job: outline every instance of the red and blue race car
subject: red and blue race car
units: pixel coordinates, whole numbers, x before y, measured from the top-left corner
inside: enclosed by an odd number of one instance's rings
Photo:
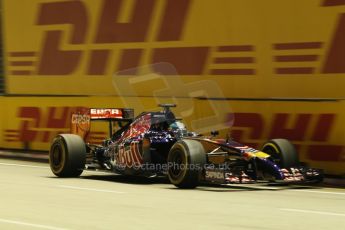
[[[72,114],[72,134],[61,134],[55,137],[52,143],[49,154],[50,168],[57,177],[79,177],[84,170],[103,170],[125,175],[150,176],[167,176],[172,184],[180,188],[194,188],[201,182],[205,182],[221,184],[242,183],[254,183],[262,181],[292,183],[320,182],[324,178],[321,170],[309,168],[301,164],[298,159],[298,155],[293,145],[287,139],[273,139],[264,144],[261,151],[236,142],[231,139],[217,139],[215,131],[212,136],[203,136],[187,130],[181,120],[176,118],[171,110],[172,104],[163,104],[161,112],[145,112],[133,119],[133,109],[91,109],[85,114]],[[95,120],[101,120],[109,122],[110,137],[104,140],[101,145],[86,143],[84,139],[90,129],[90,123]],[[121,128],[113,133],[113,123],[119,124]]]

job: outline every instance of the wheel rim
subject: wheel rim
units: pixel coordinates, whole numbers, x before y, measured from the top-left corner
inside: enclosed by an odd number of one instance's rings
[[[172,163],[169,168],[169,172],[170,176],[174,179],[178,179],[183,173],[186,162],[184,154],[179,150],[175,150],[172,154],[170,162]]]
[[[61,171],[62,167],[63,167],[65,158],[64,151],[60,145],[54,145],[52,150],[51,159],[51,166],[54,172],[56,172]]]

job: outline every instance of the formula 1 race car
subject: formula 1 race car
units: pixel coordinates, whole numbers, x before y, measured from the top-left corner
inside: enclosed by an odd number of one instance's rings
[[[72,115],[72,134],[61,134],[55,137],[52,143],[49,154],[50,168],[57,177],[78,177],[85,170],[103,170],[125,175],[151,176],[168,176],[171,183],[180,188],[194,188],[201,182],[205,182],[221,184],[242,183],[254,183],[262,181],[289,183],[321,182],[323,178],[322,170],[308,168],[300,164],[295,148],[287,139],[273,139],[264,144],[261,151],[236,142],[230,139],[217,139],[214,131],[212,136],[204,136],[188,131],[179,118],[178,120],[170,109],[176,105],[170,104],[162,104],[163,112],[144,112],[133,120],[133,109],[91,109],[85,114],[78,113]],[[95,120],[109,121],[110,138],[104,140],[102,144],[89,144],[84,141],[90,128],[90,123]],[[112,133],[113,125],[116,121],[120,127],[116,132]]]

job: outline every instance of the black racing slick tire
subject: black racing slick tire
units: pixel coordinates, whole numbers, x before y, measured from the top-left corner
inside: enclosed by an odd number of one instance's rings
[[[72,134],[61,134],[56,136],[53,141],[50,149],[49,156],[49,162],[51,170],[56,176],[61,177],[77,177],[81,175],[85,166],[86,156],[86,146],[83,139],[80,136]]]
[[[170,182],[179,188],[190,189],[195,188],[198,184],[204,167],[206,163],[206,156],[205,151],[201,143],[195,140],[189,140],[185,139],[179,141],[174,144],[169,152],[168,157],[168,175]]]
[[[289,141],[285,139],[272,139],[264,144],[262,151],[270,155],[273,160],[279,167],[284,168],[290,168],[299,166],[299,161],[297,152],[293,144]]]

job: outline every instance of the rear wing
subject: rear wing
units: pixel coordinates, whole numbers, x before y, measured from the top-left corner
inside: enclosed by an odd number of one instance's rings
[[[134,109],[120,108],[122,109],[116,108],[91,108],[90,111],[90,119],[93,120],[133,120],[134,116]]]
[[[91,126],[91,121],[109,121],[109,135],[112,136],[113,126],[113,121],[126,121],[131,122],[134,117],[134,109],[122,108],[90,108],[83,113],[79,112],[75,113],[72,113],[71,120],[71,133],[78,135],[85,140],[90,132]]]

